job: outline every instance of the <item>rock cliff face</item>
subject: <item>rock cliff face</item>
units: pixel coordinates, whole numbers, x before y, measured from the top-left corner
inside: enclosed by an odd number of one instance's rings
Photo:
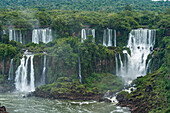
[[[0,63],[0,73],[3,74],[8,74],[8,71],[10,67],[10,59],[6,59],[8,60],[1,60]]]

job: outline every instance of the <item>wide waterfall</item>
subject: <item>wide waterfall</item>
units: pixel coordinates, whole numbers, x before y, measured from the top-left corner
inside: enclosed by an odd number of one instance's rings
[[[40,41],[44,43],[47,43],[53,40],[52,35],[52,30],[48,28],[44,28],[46,29],[34,29],[32,32],[32,42],[35,43],[39,44]]]
[[[21,64],[19,66],[16,71],[15,86],[18,91],[24,92],[28,92],[35,91],[34,78],[34,69],[33,60],[34,56],[33,54],[26,51],[23,56],[21,60]],[[30,69],[30,73],[29,71]]]
[[[81,42],[82,42],[87,39],[88,34],[89,35],[92,35],[95,40],[95,29],[89,29],[91,28],[87,29],[82,29],[81,32]]]
[[[128,54],[126,50],[123,51],[124,55],[124,61],[122,60],[120,54],[119,57],[120,64],[119,75],[122,76],[124,79],[125,77],[126,82],[128,82],[138,77],[139,76],[141,76],[145,75],[147,70],[146,65],[147,56],[150,54],[153,49],[155,42],[156,34],[156,30],[142,29],[138,29],[136,30],[132,30],[129,35],[129,38],[127,46],[130,50],[131,51],[131,55]]]
[[[81,66],[80,57],[78,58],[79,68],[79,79],[80,83],[82,83],[82,79],[81,72]]]
[[[13,80],[13,59],[11,59],[9,72],[8,80]]]
[[[12,40],[17,41],[21,43],[23,43],[23,36],[21,35],[23,35],[21,31],[22,30],[15,30],[9,29],[9,40],[11,41]],[[3,30],[3,33],[6,34],[6,32],[7,31]]]
[[[112,29],[106,29],[105,31],[104,29],[103,40],[103,46],[108,46],[106,47],[111,46],[112,46],[113,41],[112,40],[112,36],[113,38],[112,33]],[[114,46],[116,46],[116,30],[114,30]]]

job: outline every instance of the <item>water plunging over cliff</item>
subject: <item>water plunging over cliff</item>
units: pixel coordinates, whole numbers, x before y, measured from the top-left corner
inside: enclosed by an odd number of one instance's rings
[[[35,91],[34,78],[34,72],[33,57],[35,56],[30,53],[26,51],[23,56],[21,60],[21,64],[19,66],[16,71],[15,86],[18,91],[25,92]],[[29,71],[30,69],[30,73]]]
[[[21,43],[23,43],[22,33],[21,30],[15,30],[9,29],[9,40],[11,41],[12,40],[17,41]],[[4,29],[3,33],[6,34],[6,31]]]
[[[119,75],[125,78],[126,82],[127,82],[136,78],[139,76],[144,76],[146,73],[146,63],[147,57],[151,52],[154,46],[155,42],[156,34],[156,30],[142,29],[138,29],[136,30],[132,30],[129,34],[129,38],[127,46],[131,51],[131,55],[128,54],[126,50],[124,50],[124,60],[125,61],[121,60],[121,56],[119,56],[120,64],[121,65],[120,68]]]
[[[13,80],[13,59],[11,59],[9,72],[8,80]]]
[[[88,35],[92,35],[95,40],[95,29],[92,29],[88,28],[90,29],[82,29],[81,32],[81,42],[83,42],[83,40],[86,40]]]
[[[42,74],[41,81],[40,85],[44,85],[45,84],[46,74],[46,55],[44,55],[44,61]]]
[[[78,58],[79,68],[79,79],[80,83],[82,83],[82,79],[81,72],[81,66],[80,57]]]
[[[116,48],[116,30],[114,30],[114,45]]]
[[[34,29],[32,32],[32,42],[35,43],[39,44],[40,41],[44,43],[47,43],[53,40],[52,35],[52,30],[48,28],[44,29]]]
[[[105,31],[104,29],[103,40],[103,46],[112,46],[113,41],[112,40],[112,36],[113,38],[112,33],[112,29],[106,29]],[[116,30],[114,30],[114,46],[116,46]]]

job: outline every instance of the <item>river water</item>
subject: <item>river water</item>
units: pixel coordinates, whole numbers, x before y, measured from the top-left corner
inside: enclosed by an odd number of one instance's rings
[[[130,113],[127,108],[123,107],[116,106],[114,103],[109,103],[90,101],[79,101],[61,100],[54,100],[46,99],[42,98],[32,97],[23,98],[24,93],[13,92],[11,93],[0,93],[0,101],[1,105],[4,105],[9,113]]]

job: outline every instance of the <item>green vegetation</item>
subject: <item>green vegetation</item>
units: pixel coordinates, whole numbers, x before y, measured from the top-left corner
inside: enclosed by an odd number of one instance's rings
[[[72,78],[64,77],[59,77],[56,81],[51,84],[44,85],[37,88],[35,93],[36,93],[37,96],[46,97],[50,98],[61,99],[61,98],[66,99],[78,99],[87,100],[92,99],[96,100],[100,98],[104,93],[105,92],[109,90],[113,93],[113,92],[120,91],[123,87],[123,83],[120,78],[115,75],[109,74],[110,73],[105,73],[99,74],[93,73],[92,75],[85,79],[84,85],[83,83],[82,85],[79,81],[75,80],[70,79]],[[100,97],[96,98],[97,94]]]
[[[90,95],[96,95],[101,93],[97,90],[98,89],[94,87],[90,88],[86,87],[84,84],[80,84],[80,82],[78,81],[73,81],[69,78],[65,77],[61,77],[57,79],[57,81],[51,84],[41,86],[38,88],[36,90],[49,93],[49,95],[57,96],[58,95],[64,96],[65,95],[76,96],[81,95],[79,96]]]
[[[108,73],[103,73],[99,74],[95,73],[92,73],[91,76],[90,76],[87,78],[85,78],[85,85],[88,85],[86,86],[91,88],[96,87],[99,91],[103,92],[107,92],[109,89],[111,92],[115,92],[114,93],[121,90],[123,87],[123,85],[122,78],[119,77],[115,75]]]
[[[61,0],[47,0],[49,1],[43,0],[6,0],[0,2],[0,8],[20,9],[31,8],[37,8],[41,10],[48,9],[52,9],[71,10],[77,10],[96,11],[118,11],[126,9],[125,8],[124,9],[125,5],[127,10],[131,9],[134,10],[145,10],[156,11],[160,10],[161,11],[170,6],[168,1],[166,2],[154,2],[150,0],[89,0]],[[129,8],[130,5],[131,8]],[[128,8],[127,6],[128,5]]]

